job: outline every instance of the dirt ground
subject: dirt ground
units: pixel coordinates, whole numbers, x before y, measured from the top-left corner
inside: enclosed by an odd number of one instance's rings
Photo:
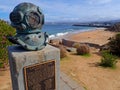
[[[11,82],[10,73],[9,69],[8,69],[4,71],[0,71],[0,90],[12,90],[11,87]]]

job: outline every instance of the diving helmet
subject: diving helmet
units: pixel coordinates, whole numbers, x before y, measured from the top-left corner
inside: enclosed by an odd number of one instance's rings
[[[28,50],[40,50],[46,46],[46,40],[48,36],[46,33],[42,32],[41,33],[41,29],[44,23],[44,16],[40,8],[37,6],[31,3],[29,3],[23,2],[25,3],[21,3],[16,6],[10,14],[10,18],[9,16],[11,23],[11,27],[12,25],[15,29],[16,27],[16,34],[13,38],[12,36],[8,37],[8,40],[12,42],[20,45],[24,48]]]
[[[19,33],[21,32],[19,31],[24,32],[22,31],[20,30],[30,30],[32,33],[32,30],[37,29],[41,29],[43,24],[44,24],[44,16],[41,11],[41,9],[37,6],[31,3],[22,3],[20,4],[14,8],[14,9],[10,14],[11,25],[16,28]],[[30,31],[25,31],[28,32]]]

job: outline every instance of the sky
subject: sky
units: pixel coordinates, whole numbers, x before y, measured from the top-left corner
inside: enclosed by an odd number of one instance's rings
[[[16,5],[17,6],[20,3],[25,2],[29,2],[34,4],[38,6],[42,9],[43,13],[45,16],[45,21],[48,22],[53,22],[66,21],[71,22],[78,21],[76,22],[91,21],[96,21],[111,20],[120,19],[120,0],[4,0],[0,0],[0,19],[6,20],[9,21],[9,15],[12,11]]]

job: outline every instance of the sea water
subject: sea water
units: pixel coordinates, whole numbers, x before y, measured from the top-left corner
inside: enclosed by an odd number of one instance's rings
[[[94,27],[80,26],[73,26],[73,24],[56,24],[58,23],[50,24],[52,23],[43,25],[42,30],[43,32],[47,32],[49,34],[49,38],[53,38],[62,36],[68,34],[76,33],[81,32],[92,30],[93,30],[97,29]]]

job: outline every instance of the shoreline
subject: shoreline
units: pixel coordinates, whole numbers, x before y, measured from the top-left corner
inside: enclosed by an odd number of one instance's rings
[[[69,36],[74,35],[74,34],[88,31],[96,30],[97,28],[94,28],[90,29],[80,29],[73,31],[63,32],[62,34],[62,32],[54,34],[52,34],[48,37],[51,39],[56,39],[65,38]],[[100,28],[98,28],[98,29],[99,29]]]
[[[79,30],[78,30],[74,32],[68,33],[65,37],[65,39],[70,39],[70,37],[78,34],[83,33],[94,31],[99,30],[104,30],[108,28],[96,28],[94,29],[82,30],[83,31]]]
[[[107,43],[108,41],[109,43],[109,38],[114,36],[116,33],[116,32],[107,31],[106,29],[108,28],[97,28],[95,29],[88,30],[80,31],[82,30],[77,30],[77,31],[66,34],[58,37],[53,38],[49,38],[49,40],[53,39],[51,40],[57,40],[62,41],[62,39],[75,42],[86,43],[91,43],[96,44],[101,46]]]

